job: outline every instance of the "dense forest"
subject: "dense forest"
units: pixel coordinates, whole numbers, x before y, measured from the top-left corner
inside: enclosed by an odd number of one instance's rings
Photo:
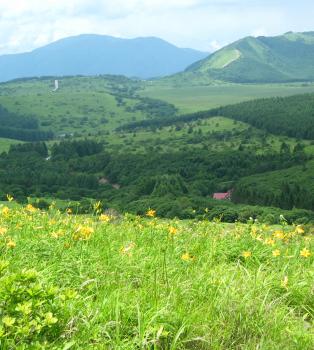
[[[262,129],[270,133],[305,139],[314,139],[314,94],[306,94],[302,95],[297,95],[283,98],[279,97],[249,101],[212,110],[209,114],[213,115],[220,115],[248,123],[257,128]]]
[[[52,197],[67,200],[82,201],[83,197],[103,201],[107,207],[139,213],[153,205],[161,215],[172,217],[177,216],[183,218],[191,217],[194,209],[200,210],[210,207],[210,215],[223,214],[225,221],[233,221],[242,215],[240,210],[231,208],[231,203],[220,203],[211,199],[213,191],[225,191],[235,188],[237,196],[241,191],[237,184],[243,178],[256,174],[288,168],[298,164],[302,167],[309,160],[301,148],[291,152],[283,146],[281,152],[258,155],[246,150],[226,151],[210,154],[205,150],[186,150],[161,153],[148,151],[144,154],[109,153],[103,144],[88,139],[80,141],[64,141],[53,146],[49,157],[45,143],[30,143],[12,146],[8,153],[3,153],[0,157],[0,196],[4,199],[7,193],[12,193],[19,201],[25,201],[27,197],[48,198]],[[314,202],[299,202],[293,206],[303,209],[314,209]],[[285,197],[278,197],[282,199],[274,203],[264,203],[284,208],[286,201]],[[256,216],[256,210],[245,208],[247,215]],[[263,195],[263,187],[256,195],[257,200]],[[313,214],[302,212],[302,217]]]
[[[43,131],[39,129],[39,124],[37,119],[33,117],[15,114],[10,112],[6,109],[0,105],[0,137],[19,140],[24,141],[41,141],[48,140],[53,138],[53,133],[49,131]]]
[[[301,166],[296,166],[285,170],[268,172],[264,173],[262,175],[255,175],[243,178],[237,184],[233,193],[233,200],[236,202],[269,206],[275,206],[290,210],[296,207],[300,207],[313,210],[314,206],[314,162],[311,161]]]

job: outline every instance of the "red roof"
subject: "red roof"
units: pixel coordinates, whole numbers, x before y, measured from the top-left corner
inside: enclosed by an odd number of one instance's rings
[[[213,194],[213,198],[219,200],[229,200],[231,197],[231,193],[229,192],[225,192],[227,193],[215,193]]]

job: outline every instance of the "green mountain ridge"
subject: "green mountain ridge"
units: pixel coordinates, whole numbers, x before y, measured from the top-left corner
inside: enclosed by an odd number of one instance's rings
[[[283,35],[274,37],[247,37],[239,40],[225,47],[206,58],[189,66],[183,75],[193,73],[198,79],[205,76],[209,79],[227,81],[237,83],[254,83],[303,81],[310,81],[314,80],[314,32],[297,33],[289,32]]]

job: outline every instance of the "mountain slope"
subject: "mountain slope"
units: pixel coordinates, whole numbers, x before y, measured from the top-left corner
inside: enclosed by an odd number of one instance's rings
[[[179,48],[167,42],[157,38],[151,37],[147,38],[125,39],[115,38],[107,36],[95,35],[82,35],[78,36],[66,38],[28,53],[0,56],[0,81],[5,81],[17,78],[38,76],[73,75],[88,75],[111,74],[123,75],[131,77],[147,78],[164,76],[181,71],[194,62],[206,57],[208,53],[200,52],[195,50]]]
[[[248,37],[240,40],[227,46],[204,59],[188,67],[186,71],[187,74],[193,73],[199,76],[206,76],[213,79],[235,82],[272,82],[303,81],[314,80],[314,32],[296,33],[289,32],[281,36],[273,37]]]

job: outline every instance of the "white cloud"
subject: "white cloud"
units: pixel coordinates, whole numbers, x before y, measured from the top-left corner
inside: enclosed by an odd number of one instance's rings
[[[222,48],[224,46],[216,40],[214,40],[210,42],[210,48],[213,50],[211,51],[216,51]]]
[[[254,30],[251,34],[252,36],[256,37],[263,36],[267,36],[267,30],[264,28],[258,28]]]
[[[64,37],[84,33],[97,33],[125,37],[148,36],[156,36],[161,37],[183,47],[192,47],[204,50],[218,49],[225,44],[246,35],[277,34],[290,30],[313,30],[312,19],[314,15],[314,4],[312,0],[299,0],[297,4],[291,0],[142,0],[0,0],[0,53],[6,53],[27,51]]]

